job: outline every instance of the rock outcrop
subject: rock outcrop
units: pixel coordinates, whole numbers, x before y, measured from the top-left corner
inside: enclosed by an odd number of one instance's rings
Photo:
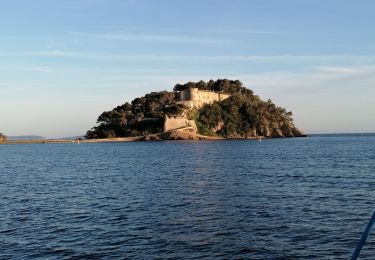
[[[197,132],[197,128],[196,124],[194,120],[190,120],[185,116],[187,115],[170,116],[166,115],[164,120],[164,124],[163,131],[165,132],[169,131],[174,130],[185,128],[190,128],[192,132],[196,133]]]

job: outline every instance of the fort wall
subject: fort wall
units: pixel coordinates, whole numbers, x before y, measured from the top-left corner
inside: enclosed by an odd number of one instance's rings
[[[165,116],[164,128],[164,132],[168,132],[166,131],[181,129],[190,127],[193,132],[197,132],[197,127],[194,120],[189,120],[184,116],[177,116],[171,117]]]
[[[176,103],[181,104],[189,108],[200,108],[207,104],[211,104],[216,101],[219,102],[226,99],[230,97],[230,95],[212,91],[208,91],[200,90],[197,88],[191,88],[179,92],[180,97],[180,101]],[[164,132],[172,130],[182,129],[187,128],[191,128],[192,131],[197,132],[197,128],[196,124],[194,120],[188,120],[185,116],[181,115],[172,117],[165,116],[164,127]]]
[[[219,102],[226,99],[230,97],[230,95],[212,91],[199,90],[198,88],[192,88],[181,91],[180,92],[180,100],[178,103],[186,106],[190,108],[200,108],[204,106],[206,104],[211,104],[216,101]]]

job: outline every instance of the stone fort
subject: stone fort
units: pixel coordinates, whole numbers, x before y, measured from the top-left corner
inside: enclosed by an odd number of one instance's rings
[[[190,89],[183,90],[179,92],[179,100],[176,104],[182,104],[189,108],[200,108],[207,104],[211,104],[216,101],[219,102],[226,99],[230,97],[230,95],[212,91],[199,90],[198,88],[188,88]],[[189,128],[190,131],[197,132],[197,127],[194,120],[188,120],[185,115],[178,115],[180,116],[165,117],[164,127],[164,131],[176,130],[180,129]]]
[[[211,104],[216,101],[219,102],[226,99],[230,97],[230,95],[212,91],[200,90],[197,88],[188,88],[190,89],[183,90],[179,92],[179,99],[181,100],[176,103],[181,104],[182,104],[190,108],[200,108],[204,106],[204,104]]]

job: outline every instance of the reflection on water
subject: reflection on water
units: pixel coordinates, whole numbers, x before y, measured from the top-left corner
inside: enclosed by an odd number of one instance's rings
[[[0,145],[0,258],[65,258],[151,259],[155,258],[278,259],[348,259],[373,211],[374,184],[375,136],[317,136],[309,138],[266,140],[262,142],[247,141],[126,143],[59,144],[29,145]],[[361,259],[372,259],[375,254],[374,239],[370,238],[363,250]]]

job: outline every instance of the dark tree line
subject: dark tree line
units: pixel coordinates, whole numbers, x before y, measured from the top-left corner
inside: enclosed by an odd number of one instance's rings
[[[182,110],[182,108],[176,104],[176,94],[173,92],[162,91],[160,92],[153,92],[139,98],[134,99],[131,103],[126,102],[124,105],[118,106],[112,110],[103,112],[97,119],[97,125],[87,132],[86,137],[90,139],[95,138],[101,138],[124,137],[145,135],[162,132],[163,128],[165,114],[179,114]]]
[[[277,107],[270,99],[266,102],[261,100],[257,95],[245,95],[238,93],[221,102],[216,102],[211,105],[206,105],[201,109],[195,119],[199,121],[200,131],[207,133],[208,132],[230,138],[247,138],[256,136],[273,137],[284,137],[301,136],[302,134],[294,125],[292,117],[292,112],[288,112],[285,108]]]
[[[240,94],[248,96],[252,96],[253,95],[253,91],[244,87],[242,83],[238,80],[219,79],[215,81],[211,80],[206,83],[205,81],[193,82],[189,82],[185,84],[176,84],[174,87],[174,91],[178,91],[185,90],[191,88],[197,88],[201,90],[213,91],[226,93],[229,94]]]

